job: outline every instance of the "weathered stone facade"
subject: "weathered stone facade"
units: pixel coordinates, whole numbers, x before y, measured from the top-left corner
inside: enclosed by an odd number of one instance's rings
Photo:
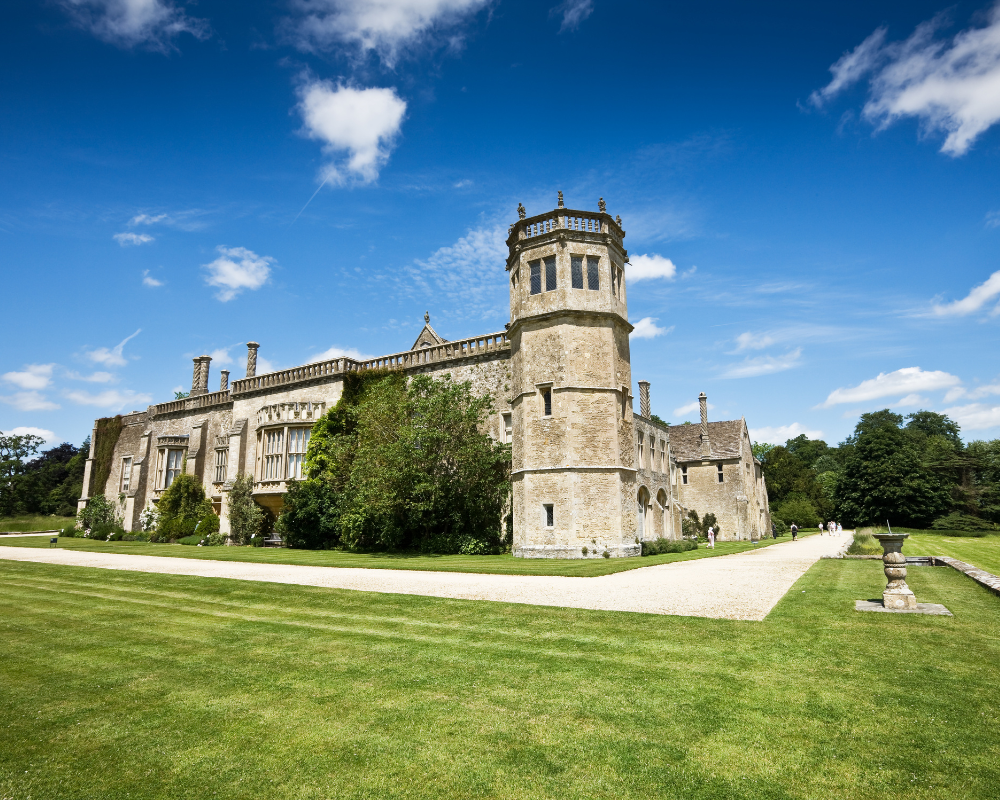
[[[640,382],[641,413],[634,413],[624,266],[628,259],[621,222],[606,213],[602,199],[599,213],[567,210],[561,203],[550,213],[528,218],[522,214],[509,231],[507,269],[510,292],[510,322],[502,332],[451,342],[437,335],[425,314],[425,324],[410,350],[363,362],[342,358],[256,375],[258,343],[248,342],[246,378],[231,380],[224,370],[219,392],[208,392],[211,357],[194,358],[191,396],[124,415],[106,485],[90,486],[97,443],[95,428],[80,507],[94,494],[125,497],[125,528],[137,529],[141,510],[157,501],[180,468],[200,478],[220,517],[222,532],[229,532],[227,495],[237,473],[253,474],[256,501],[275,515],[280,509],[289,478],[299,477],[311,425],[340,399],[346,372],[385,367],[472,382],[474,391],[494,397],[494,411],[487,424],[492,437],[512,444],[513,551],[516,556],[570,558],[638,555],[642,540],[681,537],[681,515],[689,508],[714,512],[723,522],[723,538],[744,538],[759,530],[762,476],[741,478],[749,449],[711,454],[734,478],[703,497],[692,483],[682,484],[672,440],[678,429],[650,419],[647,382]],[[695,462],[685,461],[690,479]]]

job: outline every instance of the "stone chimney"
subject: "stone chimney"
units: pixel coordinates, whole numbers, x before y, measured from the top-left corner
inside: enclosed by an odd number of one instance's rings
[[[230,370],[220,370],[220,387],[219,391],[224,392],[229,390],[229,378]]]
[[[256,372],[257,352],[260,346],[257,342],[249,342],[247,345],[248,349],[246,373],[247,378],[256,376]]]
[[[640,397],[640,415],[648,419],[650,416],[650,382],[642,380],[638,382]]]
[[[193,371],[192,384],[190,395],[191,397],[209,393],[207,388],[211,356],[205,355],[193,358]]]
[[[700,435],[701,443],[701,456],[711,456],[711,445],[709,437],[708,421],[707,396],[703,391],[699,395],[700,417],[700,423],[701,431]]]

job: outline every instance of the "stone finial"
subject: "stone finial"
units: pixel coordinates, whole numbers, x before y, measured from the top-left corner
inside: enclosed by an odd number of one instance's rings
[[[598,202],[599,212],[606,213],[606,204],[602,196]]]
[[[642,380],[638,382],[640,393],[640,412],[643,417],[649,418],[651,414],[650,411],[650,382]]]
[[[247,358],[246,377],[254,377],[256,374],[257,352],[260,346],[258,343],[254,342],[247,343],[248,351]]]
[[[224,392],[229,390],[229,378],[230,370],[220,370],[220,387],[219,391]]]
[[[560,189],[558,192],[558,196],[557,207],[560,208],[565,208],[564,202],[563,193]]]
[[[615,220],[620,229],[622,225],[622,221],[620,215],[616,215]]]
[[[425,311],[424,317],[425,323],[425,324],[429,324],[430,320],[429,312]]]
[[[518,203],[518,216],[520,220],[526,219],[526,211],[522,203]]]

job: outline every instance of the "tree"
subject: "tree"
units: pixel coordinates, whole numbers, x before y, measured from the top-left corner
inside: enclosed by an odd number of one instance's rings
[[[786,441],[785,448],[808,468],[812,468],[818,459],[827,453],[830,448],[825,441],[809,439],[805,434],[801,434],[797,437]]]
[[[967,446],[966,451],[972,465],[972,481],[977,512],[984,518],[994,522],[1000,522],[1000,439],[990,441],[973,441]]]
[[[775,447],[773,444],[764,442],[764,443],[752,442],[752,452],[754,457],[763,464],[766,460],[768,455]]]
[[[250,544],[253,539],[263,533],[266,517],[262,509],[257,505],[252,496],[254,482],[251,475],[244,473],[239,473],[234,481],[228,499],[230,530],[230,535],[234,543],[242,545]]]
[[[161,497],[157,505],[158,518],[155,531],[150,536],[151,541],[172,541],[195,533],[203,519],[215,516],[212,506],[206,495],[201,481],[194,476],[182,471],[172,482]]]
[[[920,433],[927,437],[942,436],[952,444],[958,450],[964,449],[960,436],[960,426],[945,415],[923,410],[907,415],[906,431]]]
[[[795,523],[801,526],[817,526],[821,520],[816,509],[809,499],[802,495],[793,494],[774,507],[773,512],[777,517],[790,524]]]
[[[44,440],[35,434],[16,434],[6,435],[0,434],[0,516],[7,516],[27,511],[21,493],[22,483],[21,479],[26,469],[26,461],[37,452]]]
[[[769,504],[776,506],[792,495],[806,499],[818,514],[825,517],[832,512],[832,505],[818,480],[815,471],[808,467],[784,446],[776,446],[769,453],[763,465],[763,470],[767,485]]]

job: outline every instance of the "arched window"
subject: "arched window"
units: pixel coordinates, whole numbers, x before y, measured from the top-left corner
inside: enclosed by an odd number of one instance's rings
[[[649,492],[645,487],[641,487],[637,494],[637,529],[636,536],[641,540],[646,539],[647,527],[647,511],[649,504]]]
[[[660,536],[664,538],[668,538],[668,509],[669,505],[665,491],[661,488],[657,494],[657,503],[659,512],[661,527],[660,532]]]

